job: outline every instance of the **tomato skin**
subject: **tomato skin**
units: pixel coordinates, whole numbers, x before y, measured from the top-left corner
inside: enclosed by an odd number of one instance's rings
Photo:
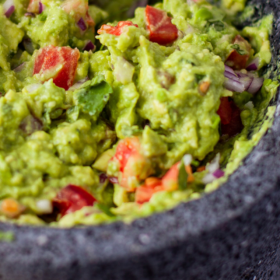
[[[63,216],[67,214],[72,213],[78,210],[79,210],[85,206],[93,206],[93,205],[97,200],[89,193],[84,189],[78,186],[72,185],[71,184],[60,190],[56,197],[56,198],[53,199],[53,207],[59,210],[59,213]]]
[[[146,8],[145,12],[147,27],[149,31],[150,35],[150,41],[163,45],[165,45],[173,43],[178,37],[178,31],[177,27],[173,24],[172,25],[171,19],[167,14],[166,12],[155,8],[148,5]]]
[[[73,85],[77,67],[80,54],[78,49],[72,49],[69,47],[55,47],[51,45],[38,50],[39,52],[36,58],[33,71],[33,75],[37,74],[41,75],[45,75],[46,80],[53,78],[53,82],[59,87],[61,87],[67,90]]]
[[[228,97],[223,97],[219,100],[221,101],[220,106],[217,112],[217,113],[220,117],[221,121],[221,124],[226,125],[230,123],[232,114],[231,102],[229,101]]]
[[[228,137],[231,137],[241,132],[244,127],[242,123],[240,115],[241,111],[240,110],[234,102],[233,100],[228,97],[222,97],[220,106],[217,112],[219,115],[221,119],[221,127],[222,135],[228,135]]]
[[[249,42],[242,37],[243,36],[237,35],[234,40],[233,43],[239,45],[241,50],[243,50],[247,52],[247,54],[239,54],[236,50],[232,50],[228,57],[227,58],[225,63],[229,66],[235,70],[238,70],[245,69],[250,56],[249,54],[251,50],[251,45],[248,43]]]
[[[177,163],[171,167],[163,177],[162,180],[162,184],[165,190],[176,190],[178,187],[178,182],[179,170],[179,166],[180,162]]]
[[[119,164],[119,170],[121,174],[121,177],[119,181],[120,185],[124,188],[129,192],[134,192],[136,187],[135,183],[139,180],[141,176],[143,176],[142,172],[145,167],[149,163],[145,157],[140,153],[140,141],[138,137],[132,137],[130,138],[126,138],[120,141],[118,144],[115,155],[110,161],[117,161]]]
[[[73,85],[75,77],[76,71],[78,65],[78,61],[80,56],[78,49],[74,49],[74,50],[68,47],[62,47],[61,49],[62,55],[64,59],[65,62],[63,67],[59,73],[53,80],[54,83],[59,87],[63,88],[67,90]]]
[[[123,172],[125,168],[130,157],[138,153],[138,151],[140,148],[140,143],[138,138],[136,137],[133,137],[129,138],[125,138],[124,140],[120,141],[117,147],[115,156],[111,159],[113,160],[116,159],[120,164],[120,171]]]
[[[105,34],[103,33],[111,34],[116,36],[120,36],[125,30],[127,26],[133,26],[138,27],[138,25],[136,24],[134,24],[130,21],[121,21],[119,22],[118,22],[117,26],[106,25],[102,25],[100,29],[96,32],[99,34]]]
[[[160,184],[162,183],[160,182],[149,185],[143,185],[139,187],[136,189],[135,198],[136,203],[141,204],[146,203],[144,202],[149,202],[152,196],[156,193],[162,191],[164,191],[164,187]]]

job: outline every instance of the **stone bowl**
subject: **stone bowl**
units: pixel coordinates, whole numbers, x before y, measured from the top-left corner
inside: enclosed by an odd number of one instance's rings
[[[244,161],[243,166],[230,176],[229,181],[215,191],[202,197],[201,199],[181,204],[172,210],[126,224],[119,222],[107,225],[68,229],[22,226],[0,223],[0,232],[11,231],[15,238],[13,242],[0,242],[0,280],[110,280],[118,279],[129,280],[147,280],[151,279],[172,280],[195,280],[220,279],[239,280],[244,279],[253,280],[280,279],[280,252],[279,248],[280,230],[280,102],[278,93],[272,103],[278,104],[273,125],[259,143]],[[280,46],[280,2],[276,0],[253,0],[248,2],[256,7],[253,21],[266,14],[274,13],[275,19],[271,41],[273,48],[273,59],[269,69],[276,70]]]

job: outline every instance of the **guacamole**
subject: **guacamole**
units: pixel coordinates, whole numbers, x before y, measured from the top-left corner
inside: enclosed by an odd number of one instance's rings
[[[271,55],[269,38],[273,20],[270,14],[253,25],[238,31],[231,22],[238,17],[244,17],[245,1],[223,0],[220,7],[214,6],[203,0],[166,0],[153,6],[136,7],[132,0],[124,2],[125,9],[117,12],[113,2],[102,3],[102,7],[91,5],[85,0],[0,0],[0,221],[24,224],[59,226],[92,225],[120,220],[129,221],[171,208],[181,202],[197,199],[206,192],[213,191],[226,180],[263,136],[272,122],[275,110],[269,103],[276,93],[278,83],[267,78],[262,69],[270,63]],[[124,17],[133,14],[130,20]]]

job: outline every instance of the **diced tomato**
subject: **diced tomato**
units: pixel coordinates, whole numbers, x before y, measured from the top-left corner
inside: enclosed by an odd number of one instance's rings
[[[145,12],[147,28],[148,28],[150,35],[149,37],[150,41],[155,42],[162,45],[165,45],[173,43],[178,37],[178,31],[177,27],[173,24],[172,25],[171,19],[167,14],[166,12],[159,9],[157,9],[148,5],[146,8]]]
[[[130,138],[126,138],[119,143],[117,147],[115,156],[112,158],[118,160],[120,164],[120,171],[123,172],[125,167],[127,163],[129,158],[133,155],[137,154],[139,149],[140,149],[140,143],[138,138],[137,137],[134,137]]]
[[[154,194],[161,191],[164,191],[164,187],[162,186],[161,181],[160,179],[154,178],[156,180],[152,180],[155,182],[149,182],[150,179],[153,179],[151,178],[147,178],[144,185],[141,186],[136,189],[135,197],[135,201],[140,204],[142,204],[149,201]]]
[[[54,208],[59,210],[59,213],[63,216],[67,214],[72,213],[78,210],[79,210],[85,206],[93,206],[93,205],[97,200],[88,192],[84,189],[78,186],[72,185],[71,184],[66,187],[60,190],[56,197],[53,201],[53,206]]]
[[[96,32],[99,34],[103,34],[105,33],[114,35],[119,36],[125,31],[128,26],[133,26],[138,27],[138,25],[136,24],[134,24],[130,21],[122,21],[118,22],[117,26],[106,25],[102,25],[100,29]]]
[[[47,47],[40,49],[38,54],[36,58],[34,67],[33,74],[38,74],[44,78],[44,81],[48,80],[52,77],[54,82],[58,87],[61,87],[67,90],[73,85],[74,80],[79,58],[80,54],[78,49],[72,49],[69,47],[61,47],[47,46]]]
[[[73,85],[75,77],[77,67],[80,54],[78,50],[79,49],[74,49],[74,50],[68,47],[62,47],[61,50],[65,63],[63,67],[59,73],[54,79],[53,82],[59,87],[61,87],[67,90]]]
[[[132,138],[127,138],[119,142],[117,147],[115,156],[110,161],[118,161],[121,175],[120,185],[128,191],[135,191],[135,184],[132,184],[132,181],[137,181],[141,176],[143,168],[148,164],[147,160],[144,156],[140,154],[140,142],[138,137],[130,137]]]
[[[220,106],[218,112],[217,112],[221,119],[221,129],[222,135],[227,135],[231,137],[241,132],[244,126],[243,126],[240,115],[240,110],[234,102],[233,100],[228,97],[222,97]]]
[[[221,121],[222,124],[225,125],[229,124],[231,120],[232,114],[231,102],[229,101],[228,97],[222,97],[220,100],[221,102],[218,110],[217,113],[220,117]]]
[[[165,190],[175,190],[178,188],[178,184],[179,166],[180,162],[177,163],[171,167],[163,177],[162,180],[162,185],[164,186]]]
[[[225,62],[226,64],[235,70],[238,70],[245,69],[249,58],[250,56],[251,46],[248,41],[243,38],[242,36],[238,35],[237,35],[234,40],[233,43],[239,46],[240,50],[245,52],[244,54],[240,54],[237,50],[232,50]]]

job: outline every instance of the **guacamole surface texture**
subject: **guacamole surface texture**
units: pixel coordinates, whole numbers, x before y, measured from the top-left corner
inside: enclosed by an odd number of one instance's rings
[[[0,0],[0,221],[24,224],[59,226],[92,225],[120,220],[129,221],[171,208],[181,202],[196,199],[220,186],[235,169],[239,167],[244,157],[250,152],[272,123],[275,107],[269,105],[277,91],[278,83],[266,78],[262,69],[270,63],[271,55],[269,37],[273,20],[273,16],[267,16],[256,23],[241,30],[236,29],[231,22],[245,9],[245,1],[224,0],[218,8],[203,0],[166,0],[153,6],[136,7],[132,0],[124,2],[128,12],[117,12],[112,0],[100,7],[91,5],[85,0]],[[125,15],[133,16],[129,20]]]

